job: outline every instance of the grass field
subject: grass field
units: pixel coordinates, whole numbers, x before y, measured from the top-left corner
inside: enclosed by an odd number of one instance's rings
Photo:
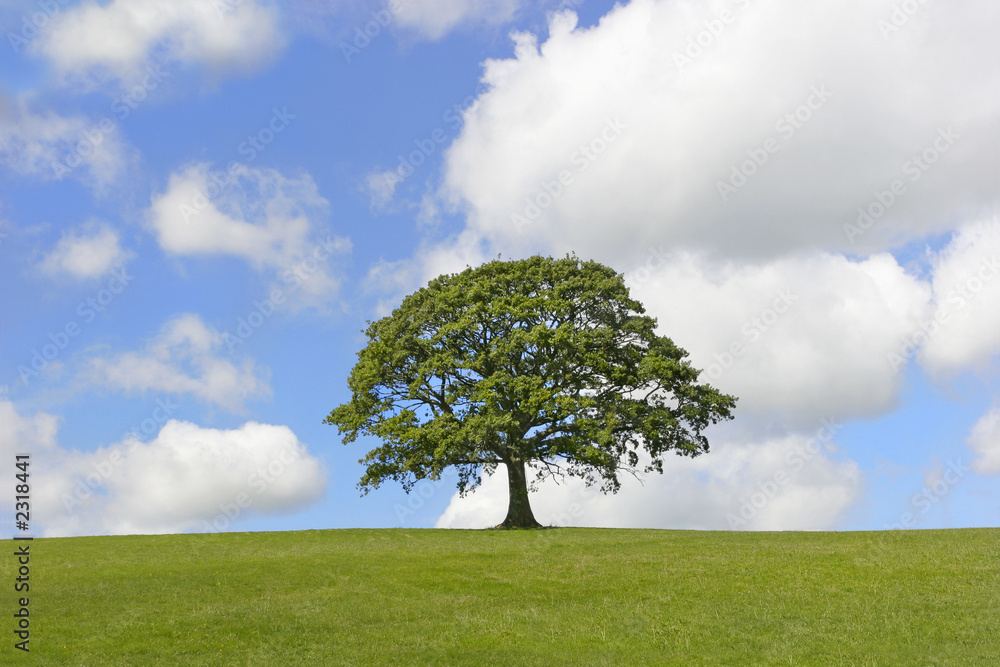
[[[0,663],[70,665],[351,665],[384,664],[515,665],[993,665],[1000,663],[1000,529],[851,533],[744,533],[562,528],[538,531],[354,530],[46,539],[31,543],[31,655],[13,649],[15,557],[1,558],[5,606]]]

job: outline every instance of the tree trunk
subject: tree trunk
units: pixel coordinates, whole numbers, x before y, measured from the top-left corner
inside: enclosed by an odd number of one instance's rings
[[[503,523],[497,527],[502,528],[528,528],[541,527],[534,517],[530,506],[524,461],[510,462],[505,463],[508,472],[509,504],[507,516]]]

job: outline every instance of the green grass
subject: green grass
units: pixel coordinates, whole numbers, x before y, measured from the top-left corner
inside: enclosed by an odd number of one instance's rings
[[[861,533],[742,533],[565,528],[536,531],[357,530],[47,539],[32,542],[31,656],[12,650],[14,556],[0,557],[0,583],[5,590],[0,663],[70,665],[355,665],[378,664],[532,665],[997,665],[1000,657],[1000,529]]]

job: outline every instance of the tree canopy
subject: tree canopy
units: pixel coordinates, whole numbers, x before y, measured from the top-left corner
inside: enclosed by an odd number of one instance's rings
[[[389,479],[401,482],[408,492],[419,479],[437,479],[448,466],[457,467],[459,493],[466,494],[503,463],[508,472],[509,504],[505,527],[537,527],[527,495],[530,485],[549,476],[577,476],[609,493],[619,491],[621,473],[663,472],[663,456],[669,452],[694,457],[710,450],[703,431],[711,424],[730,418],[737,399],[697,380],[700,373],[686,359],[687,353],[666,337],[655,334],[657,323],[629,293],[622,276],[607,266],[571,256],[560,259],[536,256],[516,261],[495,260],[459,273],[441,276],[407,297],[390,315],[370,324],[365,332],[369,340],[348,378],[351,400],[334,409],[324,422],[338,426],[345,445],[366,434],[383,442],[360,461],[368,467],[358,486],[364,494]]]

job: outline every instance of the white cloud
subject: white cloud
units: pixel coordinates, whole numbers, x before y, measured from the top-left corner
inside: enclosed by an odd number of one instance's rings
[[[387,170],[382,172],[377,171],[369,173],[365,182],[365,190],[371,198],[371,204],[373,209],[380,210],[385,208],[391,201],[394,195],[396,187],[402,179],[396,170]]]
[[[973,427],[967,439],[967,444],[979,457],[973,463],[972,468],[977,474],[987,475],[1000,473],[1000,408],[994,407],[982,417]]]
[[[1000,222],[994,219],[963,226],[933,261],[933,287],[935,298],[935,312],[913,336],[914,342],[922,343],[919,358],[923,366],[936,376],[949,375],[965,370],[983,368],[1000,350]],[[921,335],[925,329],[929,335]]]
[[[389,7],[395,7],[395,20],[401,27],[413,30],[426,39],[433,40],[439,39],[456,28],[478,24],[501,24],[509,22],[522,4],[521,0],[393,0]]]
[[[80,116],[67,117],[48,111],[39,113],[31,110],[29,105],[24,99],[12,100],[0,98],[0,164],[21,175],[57,180],[72,176],[99,190],[103,190],[120,177],[131,160],[131,155],[114,132],[103,132],[99,123]]]
[[[880,254],[858,262],[835,255],[816,253],[759,263],[710,261],[696,254],[656,252],[645,265],[626,275],[635,296],[659,322],[660,331],[690,353],[693,365],[705,371],[699,379],[739,397],[738,415],[772,415],[796,423],[807,423],[832,415],[840,417],[873,416],[891,409],[904,367],[891,365],[889,356],[926,313],[930,294],[927,285],[906,274],[890,255]]]
[[[106,224],[89,224],[78,230],[70,230],[63,234],[56,246],[41,262],[40,267],[43,271],[51,275],[68,274],[76,278],[87,279],[99,277],[130,259],[135,253],[121,249],[118,234]]]
[[[927,5],[896,33],[883,37],[877,23],[893,14],[893,0],[880,0],[844,8],[838,1],[750,3],[680,3],[664,0],[637,0],[611,10],[595,28],[579,29],[571,12],[557,15],[543,44],[530,34],[517,34],[514,58],[486,62],[484,80],[491,87],[465,112],[463,130],[447,152],[444,195],[469,217],[469,227],[512,255],[541,246],[557,254],[570,250],[617,264],[651,242],[691,248],[709,246],[729,255],[767,257],[811,247],[868,251],[895,247],[899,242],[946,230],[976,207],[993,203],[997,194],[991,176],[1000,169],[1000,127],[993,121],[1000,112],[1000,81],[988,64],[1000,57],[1000,45],[990,29],[1000,10],[992,5]],[[843,229],[898,178],[904,188],[881,219],[851,243]],[[778,148],[725,203],[717,185],[765,145]],[[704,26],[725,6],[733,16],[716,38]],[[689,64],[676,61],[697,38],[707,43]],[[519,232],[511,218],[535,218]],[[926,151],[926,172],[911,159]],[[559,172],[565,171],[569,184],[558,184]]]
[[[254,68],[270,60],[283,45],[277,10],[254,1],[206,2],[199,0],[177,0],[167,3],[156,0],[116,0],[102,5],[86,0],[81,5],[65,9],[51,17],[48,27],[30,44],[30,51],[48,59],[62,77],[90,86],[110,77],[128,85],[145,75],[144,69],[155,61],[164,64],[178,63],[184,66],[203,65],[216,70],[240,70]]]
[[[42,528],[45,536],[172,533],[193,530],[224,530],[241,518],[257,514],[293,511],[322,498],[328,480],[322,462],[310,454],[289,427],[248,422],[232,430],[209,429],[169,419],[154,438],[146,443],[132,437],[93,451],[66,450],[58,445],[59,417],[41,412],[24,417],[6,396],[0,398],[0,455],[9,462],[18,453],[31,453],[33,525]],[[5,497],[0,503],[5,509],[13,505]]]
[[[289,179],[273,169],[256,169],[241,165],[235,168],[220,187],[216,179],[225,172],[210,172],[207,164],[197,164],[171,175],[166,192],[153,197],[150,213],[150,220],[161,247],[168,253],[184,256],[224,254],[239,257],[249,262],[256,270],[266,272],[285,286],[294,286],[300,298],[319,306],[338,289],[339,282],[333,275],[330,257],[350,251],[350,240],[320,233],[318,220],[326,215],[328,202],[318,194],[314,181],[307,175]]]
[[[240,519],[259,514],[293,511],[321,499],[327,486],[323,463],[311,454],[288,427],[247,422],[235,430],[204,429],[194,424],[169,420],[152,441],[126,440],[91,452],[69,451],[56,447],[47,452],[34,451],[32,462],[35,470],[33,504],[46,537],[103,534],[155,534],[210,530],[226,530]],[[0,404],[0,412],[11,412],[9,405]],[[25,439],[15,446],[25,447]]]
[[[13,460],[14,454],[32,451],[48,451],[56,448],[56,436],[60,420],[56,416],[40,412],[29,418],[20,415],[11,401],[4,396],[0,400],[0,452],[6,460]]]
[[[197,315],[184,314],[166,323],[158,335],[140,351],[123,353],[109,357],[95,357],[89,360],[84,373],[84,381],[131,394],[152,391],[174,394],[190,394],[206,402],[237,412],[242,411],[245,400],[270,395],[269,383],[255,367],[251,360],[246,360],[239,366],[221,356],[225,343],[223,334],[205,325]]]
[[[31,454],[30,463],[56,458],[61,451],[58,446],[56,437],[60,421],[57,416],[37,411],[33,416],[22,416],[7,396],[6,387],[0,387],[0,457],[10,462],[12,475],[14,471],[15,454]],[[4,497],[0,497],[0,511],[13,522],[13,493]],[[35,494],[34,499],[37,508],[39,495]],[[29,466],[29,474],[35,471]],[[35,482],[39,481],[40,477],[35,477]]]
[[[622,489],[615,495],[601,495],[595,488],[587,489],[580,480],[568,480],[558,484],[546,480],[530,497],[535,517],[544,525],[721,530],[831,530],[862,497],[863,479],[856,462],[835,460],[817,438],[793,435],[757,442],[724,442],[698,458],[667,457],[663,475],[646,475],[642,484],[631,478],[623,478]],[[482,528],[500,523],[506,514],[508,498],[506,471],[500,468],[494,476],[485,479],[482,486],[464,499],[456,493],[435,526],[442,528]],[[829,441],[828,430],[821,435]]]

